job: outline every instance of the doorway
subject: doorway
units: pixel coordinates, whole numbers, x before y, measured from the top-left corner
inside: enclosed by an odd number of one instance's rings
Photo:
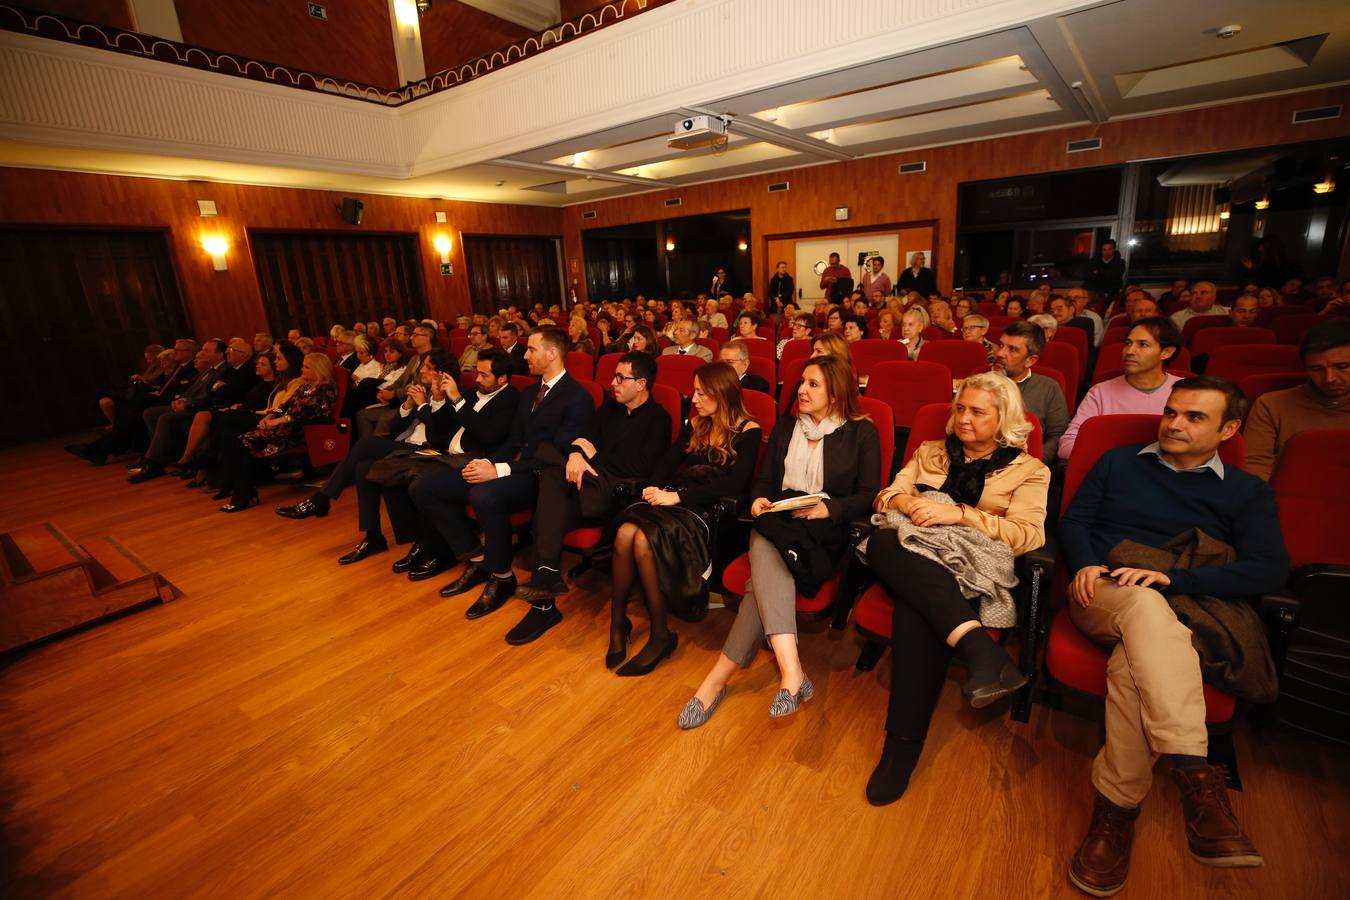
[[[524,311],[536,303],[564,305],[558,237],[463,235],[463,243],[473,312],[490,315],[513,304]]]

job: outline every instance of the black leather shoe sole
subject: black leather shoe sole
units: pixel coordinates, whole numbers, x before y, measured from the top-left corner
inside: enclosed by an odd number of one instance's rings
[[[439,594],[443,597],[452,597],[466,592],[476,586],[488,582],[489,576],[481,563],[470,562],[459,577],[439,590]]]
[[[386,552],[388,549],[387,545],[373,544],[366,542],[362,542],[353,550],[338,559],[339,565],[349,565],[358,562],[378,553]]]
[[[542,582],[537,587],[535,581],[520,586],[517,591],[517,596],[529,602],[537,602],[551,600],[559,596],[566,595],[570,590],[566,583],[559,579],[554,582]]]
[[[562,614],[555,607],[546,611],[532,609],[530,614],[506,634],[505,639],[508,644],[517,646],[527,644],[536,640],[553,627],[562,622],[563,618]]]
[[[973,686],[968,683],[963,688],[963,692],[973,708],[978,709],[986,707],[1013,694],[1027,684],[1028,680],[1011,662],[1003,667],[997,680]]]

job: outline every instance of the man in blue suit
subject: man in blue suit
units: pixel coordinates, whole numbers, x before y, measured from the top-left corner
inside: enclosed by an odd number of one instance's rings
[[[540,448],[550,444],[560,455],[590,427],[595,408],[588,392],[564,370],[568,339],[566,331],[549,325],[530,334],[525,355],[530,372],[542,380],[523,391],[511,436],[503,447],[489,458],[477,458],[460,469],[413,481],[408,496],[431,527],[445,542],[447,553],[433,555],[409,576],[415,580],[431,576],[452,563],[447,557],[467,557],[467,566],[458,578],[439,591],[443,597],[455,596],[487,582],[479,598],[467,609],[466,618],[476,619],[497,609],[516,592],[517,582],[512,570],[512,513],[534,509],[538,483],[535,459]],[[471,504],[479,527],[466,513]],[[482,531],[482,545],[477,544],[478,526]]]

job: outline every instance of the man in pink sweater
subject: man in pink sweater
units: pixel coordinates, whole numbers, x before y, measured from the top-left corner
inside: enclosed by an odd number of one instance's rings
[[[1181,344],[1180,330],[1170,318],[1155,316],[1135,321],[1125,339],[1122,355],[1124,374],[1094,385],[1084,398],[1059,442],[1057,452],[1059,459],[1069,459],[1080,428],[1086,420],[1095,416],[1118,414],[1161,414],[1172,386],[1181,377],[1165,372],[1166,365],[1175,355]]]

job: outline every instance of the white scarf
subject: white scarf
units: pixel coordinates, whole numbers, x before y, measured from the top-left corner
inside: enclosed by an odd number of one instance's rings
[[[816,493],[822,491],[824,474],[823,467],[823,439],[845,424],[840,416],[827,417],[816,424],[809,415],[799,414],[789,445],[785,460],[782,490],[797,490],[806,493]],[[810,446],[811,441],[817,442],[814,447]]]

